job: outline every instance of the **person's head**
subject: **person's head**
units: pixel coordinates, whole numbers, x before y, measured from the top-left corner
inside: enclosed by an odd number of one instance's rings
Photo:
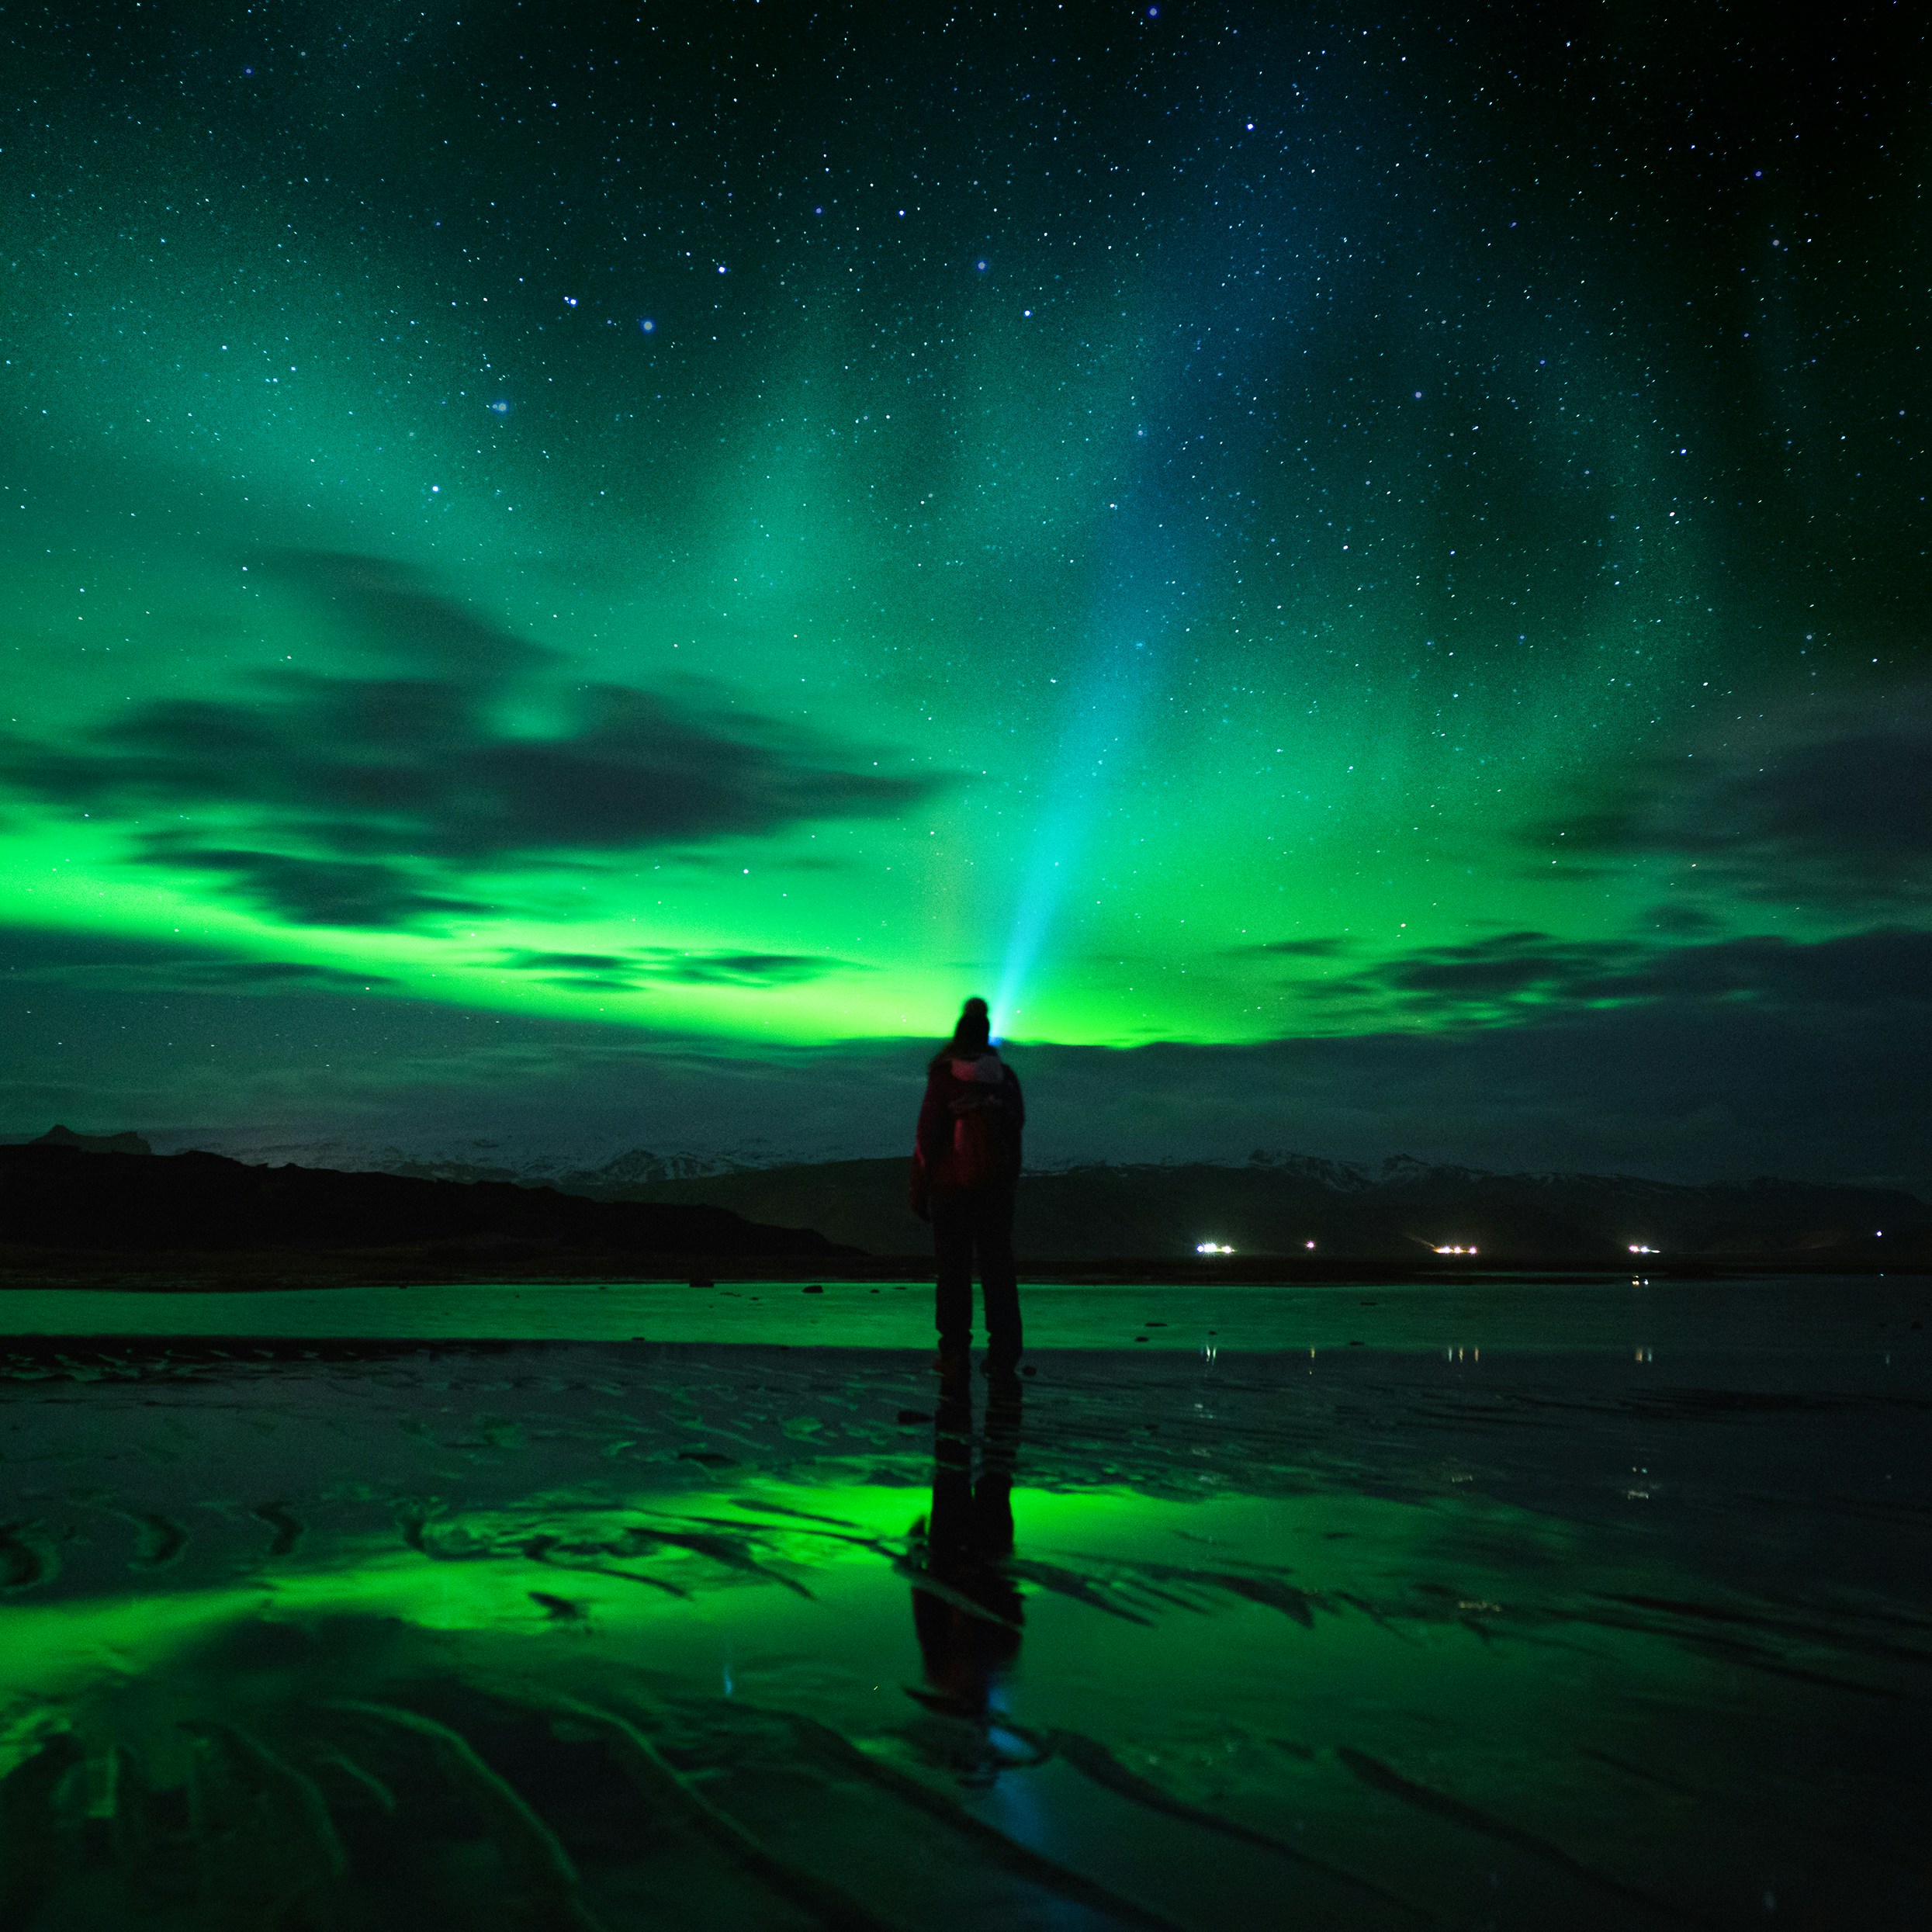
[[[965,1002],[954,1033],[954,1043],[964,1047],[982,1048],[989,1044],[990,1026],[988,1004],[982,998],[971,997]]]

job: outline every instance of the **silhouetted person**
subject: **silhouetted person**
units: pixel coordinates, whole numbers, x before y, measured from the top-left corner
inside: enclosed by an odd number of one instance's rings
[[[972,1339],[972,1279],[977,1257],[989,1345],[985,1366],[989,1374],[1011,1374],[1022,1352],[1022,1330],[1012,1239],[1015,1192],[1020,1169],[1024,1107],[1019,1082],[990,1044],[988,1008],[984,999],[967,1000],[952,1039],[931,1062],[917,1127],[911,1187],[912,1211],[932,1222],[937,1259],[936,1311],[940,1349],[934,1366],[943,1375],[964,1372]]]
[[[927,1684],[919,1701],[987,1730],[992,1715],[991,1695],[1018,1654],[1023,1618],[1021,1598],[1006,1570],[1015,1540],[1010,1496],[1020,1441],[1022,1385],[1016,1378],[1000,1378],[991,1385],[979,1479],[974,1480],[971,1384],[962,1376],[944,1383],[936,1422],[931,1515],[912,1538],[918,1568],[937,1588],[914,1583],[912,1608]],[[982,1765],[996,1764],[1001,1756],[982,1736]]]

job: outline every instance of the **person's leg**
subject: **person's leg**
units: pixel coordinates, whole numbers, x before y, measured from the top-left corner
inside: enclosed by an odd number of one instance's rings
[[[983,1556],[996,1561],[1011,1556],[1015,1539],[1010,1494],[1015,1477],[1022,1430],[1022,1383],[1017,1376],[1002,1375],[991,1378],[985,1417],[981,1473],[973,1491],[975,1545]]]
[[[943,1383],[935,1424],[932,1506],[928,1534],[930,1551],[935,1558],[971,1546],[974,1489],[972,1480],[972,1414],[970,1377],[947,1377]]]
[[[1014,1199],[1009,1189],[990,1190],[976,1199],[975,1233],[988,1339],[988,1365],[990,1369],[1010,1371],[1016,1366],[1023,1349],[1023,1335],[1012,1236]]]
[[[936,1320],[940,1356],[964,1362],[971,1349],[972,1329],[972,1259],[974,1231],[970,1196],[956,1193],[934,1193],[930,1203],[937,1260]]]

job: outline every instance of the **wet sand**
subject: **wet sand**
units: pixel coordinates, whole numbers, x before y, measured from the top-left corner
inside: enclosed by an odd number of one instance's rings
[[[287,1293],[269,1297],[0,1296],[0,1729],[6,1850],[0,1911],[8,1925],[840,1926],[1924,1924],[1932,1553],[1932,1284],[1893,1281],[1031,1291],[1032,1378],[943,1392],[925,1364],[928,1296],[892,1283]]]

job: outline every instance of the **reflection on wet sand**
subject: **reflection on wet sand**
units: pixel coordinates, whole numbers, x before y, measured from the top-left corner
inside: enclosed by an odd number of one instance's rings
[[[991,1779],[1006,1757],[993,1740],[998,1719],[995,1692],[1018,1655],[1025,1621],[1022,1597],[1008,1566],[1015,1544],[1012,1493],[1021,1439],[1023,1387],[1015,1376],[990,1378],[977,1476],[971,1377],[958,1373],[945,1377],[935,1421],[931,1510],[912,1532],[912,1614],[926,1684],[920,1695],[930,1709],[970,1723],[980,1740],[972,1773]]]
[[[642,1927],[1574,1926],[1923,1924],[1932,1626],[1923,1610],[1932,1363],[1850,1328],[1833,1367],[1714,1334],[1694,1376],[1598,1356],[1057,1356],[1035,1383],[931,1383],[912,1358],[871,1352],[473,1345],[21,1345],[1,1352],[0,1925],[26,1932],[152,1927]]]

